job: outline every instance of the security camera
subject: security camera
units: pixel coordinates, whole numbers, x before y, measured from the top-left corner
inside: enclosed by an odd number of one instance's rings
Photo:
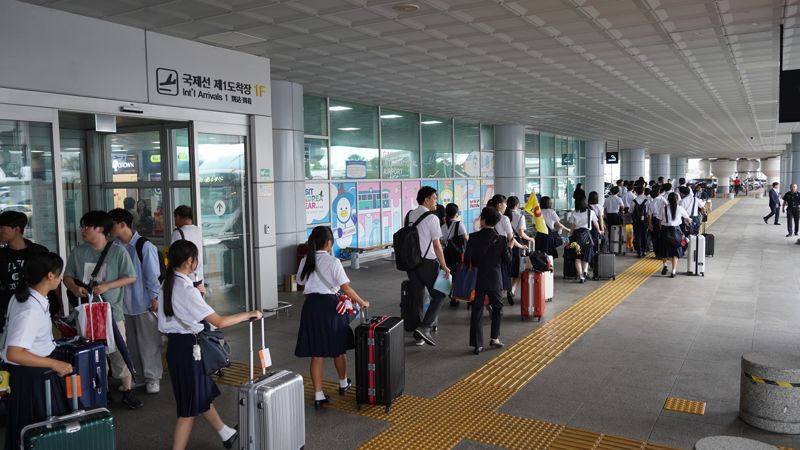
[[[753,140],[755,138],[752,136],[751,135],[750,140]]]

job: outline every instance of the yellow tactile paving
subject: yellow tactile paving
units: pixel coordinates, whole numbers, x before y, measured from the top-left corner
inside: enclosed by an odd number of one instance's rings
[[[669,448],[653,444],[546,422],[498,413],[497,409],[514,395],[566,349],[624,300],[662,266],[659,261],[649,258],[636,262],[612,281],[607,282],[468,375],[464,377],[432,399],[404,395],[397,399],[389,413],[385,413],[383,407],[365,407],[358,411],[352,391],[344,396],[332,395],[329,407],[372,418],[391,422],[392,426],[362,445],[361,449],[419,449],[422,441],[429,449],[450,449],[465,439],[511,449],[631,449],[664,450]],[[237,385],[247,378],[247,369],[238,364],[229,368],[219,382]],[[735,199],[726,202],[709,215],[708,227],[739,200]],[[335,392],[337,385],[327,381],[324,389]],[[306,379],[306,398],[311,401],[312,390]]]
[[[663,409],[676,412],[698,415],[704,415],[706,404],[705,402],[698,401],[673,397],[667,397]]]

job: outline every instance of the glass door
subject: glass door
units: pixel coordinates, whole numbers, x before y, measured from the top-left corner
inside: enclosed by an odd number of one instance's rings
[[[195,123],[193,125],[196,145],[194,154],[196,195],[195,212],[203,233],[204,255],[204,280],[207,290],[207,301],[217,312],[226,313],[244,311],[249,303],[249,243],[247,237],[247,226],[249,222],[247,164],[247,126]]]

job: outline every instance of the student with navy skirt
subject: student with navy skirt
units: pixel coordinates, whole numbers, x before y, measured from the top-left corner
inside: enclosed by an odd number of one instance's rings
[[[201,415],[218,434],[225,448],[231,449],[238,437],[238,431],[226,425],[221,419],[212,402],[220,393],[218,387],[206,373],[201,359],[196,359],[193,348],[197,342],[195,335],[204,329],[203,320],[218,328],[223,328],[247,321],[261,318],[261,311],[249,311],[227,316],[220,316],[207,304],[189,276],[195,271],[198,263],[198,248],[189,240],[178,240],[171,245],[168,252],[169,264],[158,298],[158,318],[159,330],[167,335],[168,345],[166,357],[173,391],[175,397],[178,417],[173,436],[173,450],[186,449],[196,416]]]
[[[310,370],[315,393],[314,407],[318,409],[329,402],[322,389],[324,362],[324,358],[333,358],[335,367],[339,377],[339,394],[344,395],[351,386],[351,381],[347,376],[346,350],[354,348],[354,336],[346,315],[341,315],[336,311],[339,301],[337,293],[340,290],[354,302],[366,309],[370,303],[362,299],[352,287],[340,261],[330,254],[333,244],[333,236],[330,228],[326,226],[318,226],[313,229],[308,241],[309,254],[300,261],[297,276],[298,284],[304,285],[305,301],[302,309],[295,353],[296,357],[311,357]]]
[[[55,349],[47,293],[57,288],[61,282],[63,261],[56,253],[43,253],[30,256],[22,270],[22,276],[9,303],[6,332],[0,355],[5,363],[4,367],[10,374],[10,394],[8,406],[8,420],[5,436],[5,450],[16,450],[20,448],[21,431],[25,426],[45,420],[47,416],[45,401],[45,379],[51,380],[52,414],[61,415],[69,411],[67,403],[63,377],[72,372],[71,364],[48,357]]]

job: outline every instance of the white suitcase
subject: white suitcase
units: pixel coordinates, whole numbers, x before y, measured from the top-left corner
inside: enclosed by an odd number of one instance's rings
[[[553,300],[554,296],[554,272],[551,270],[544,273],[545,295],[545,300],[549,302]],[[552,268],[553,265],[553,257],[550,255],[548,255],[548,259]]]
[[[706,246],[705,237],[701,235],[691,235],[688,240],[687,255],[687,274],[696,275],[704,276],[705,274]]]
[[[239,387],[238,405],[239,409],[239,447],[243,450],[295,450],[303,448],[305,444],[305,416],[303,379],[301,375],[284,370],[268,374],[262,362],[262,377],[254,378],[253,330],[250,322],[250,380]],[[264,349],[264,318],[261,322],[262,342],[261,348]]]
[[[612,225],[607,227],[607,248],[609,252],[624,256],[626,254],[627,246],[624,229],[624,225]]]

